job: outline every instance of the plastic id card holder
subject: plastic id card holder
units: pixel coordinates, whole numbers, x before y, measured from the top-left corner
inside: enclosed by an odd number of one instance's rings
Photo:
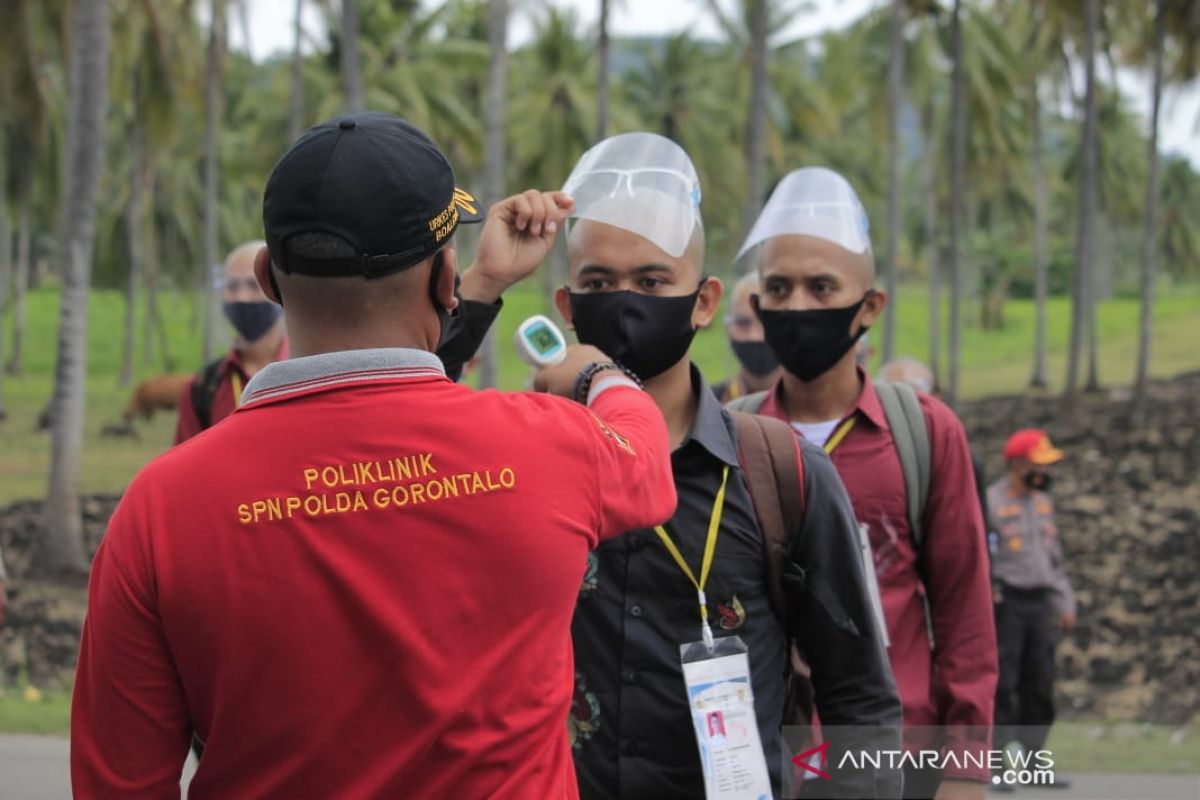
[[[717,638],[711,651],[702,641],[684,644],[680,648],[684,679],[703,770],[706,800],[772,800],[770,779],[759,734],[750,677],[747,647],[738,636]]]
[[[860,522],[858,526],[860,550],[871,605],[874,613],[878,631],[885,648],[890,648],[890,639],[884,614],[873,554],[870,543],[869,526]]]

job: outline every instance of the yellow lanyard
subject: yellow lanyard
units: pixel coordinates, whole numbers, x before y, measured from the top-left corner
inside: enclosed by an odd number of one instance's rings
[[[242,384],[240,376],[236,371],[231,371],[230,374],[233,397],[234,409],[239,408],[242,395]]]
[[[708,619],[708,610],[704,588],[707,582],[715,550],[723,508],[727,481],[730,467],[725,466],[720,487],[715,499],[709,525],[699,579],[698,581],[675,544],[663,526],[656,526],[655,531],[681,569],[695,587],[697,591],[702,627],[702,638],[710,653],[714,646],[714,639]]]
[[[849,432],[854,427],[857,417],[852,416],[844,421],[826,442],[823,448],[827,454],[831,454],[844,439]]]

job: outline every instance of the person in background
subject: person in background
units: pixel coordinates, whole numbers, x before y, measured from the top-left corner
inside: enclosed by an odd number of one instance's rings
[[[1054,696],[1055,654],[1059,634],[1071,631],[1076,621],[1076,603],[1068,576],[1052,498],[1050,467],[1063,459],[1064,453],[1053,446],[1044,430],[1024,428],[1009,436],[1003,451],[1009,473],[989,487],[987,495],[998,536],[992,560],[996,628],[999,648],[999,677],[995,708],[995,747],[1002,748],[1015,741],[1029,753],[1043,748],[1055,716]],[[1064,788],[1070,784],[1062,775],[1055,775],[1054,786]]]
[[[904,711],[907,748],[917,750],[939,746],[959,758],[944,769],[906,769],[905,797],[962,800],[984,798],[989,771],[965,760],[969,752],[979,758],[989,747],[996,682],[997,660],[985,538],[965,433],[961,422],[947,406],[928,394],[916,395],[929,441],[929,482],[915,531],[899,452],[880,397],[866,371],[858,364],[854,345],[883,312],[888,297],[877,288],[866,213],[852,186],[840,175],[824,168],[793,171],[780,182],[745,241],[740,255],[751,257],[761,280],[755,303],[766,337],[784,367],[783,376],[767,394],[742,398],[743,408],[790,422],[801,436],[828,451],[849,492],[858,522],[869,538],[890,641],[889,653]],[[939,742],[930,738],[934,727],[943,729]]]
[[[871,360],[874,356],[875,350],[868,333],[864,333],[858,341],[855,348],[857,365],[865,370],[869,370]]]
[[[722,406],[738,397],[767,389],[778,380],[780,373],[779,362],[769,345],[764,341],[762,327],[751,305],[750,298],[757,288],[758,279],[756,273],[745,274],[733,287],[725,319],[725,330],[740,367],[738,374],[733,378],[714,384],[712,388]]]
[[[238,335],[230,351],[199,371],[185,390],[179,406],[175,443],[179,444],[227,417],[240,405],[245,384],[267,364],[288,357],[288,344],[281,306],[270,301],[256,284],[253,269],[255,255],[265,243],[259,241],[245,243],[231,252],[224,263],[221,287],[223,312]],[[464,273],[456,291],[460,302],[437,353],[451,379],[460,380],[502,307],[501,293],[536,270],[538,263],[505,258],[499,227],[484,225],[488,235],[482,238],[474,265]],[[541,202],[541,193],[531,190],[497,204],[497,208],[508,208],[520,196],[525,204]]]

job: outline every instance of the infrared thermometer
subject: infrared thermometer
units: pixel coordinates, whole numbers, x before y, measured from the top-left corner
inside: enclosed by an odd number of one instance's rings
[[[527,319],[519,326],[514,338],[517,351],[521,359],[533,367],[547,367],[561,362],[566,356],[566,341],[562,333],[550,319],[542,315],[537,315]]]

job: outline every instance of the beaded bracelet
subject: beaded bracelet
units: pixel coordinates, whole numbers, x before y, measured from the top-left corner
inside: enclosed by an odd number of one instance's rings
[[[639,388],[644,389],[644,385],[640,379],[627,368],[616,362],[591,362],[581,370],[576,379],[572,391],[572,397],[575,401],[586,405],[587,399],[593,380],[598,373],[605,371],[619,371],[635,383]]]

